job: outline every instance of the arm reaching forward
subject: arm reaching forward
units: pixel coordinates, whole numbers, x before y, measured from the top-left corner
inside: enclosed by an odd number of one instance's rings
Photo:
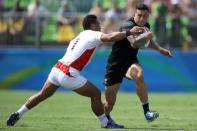
[[[118,32],[113,32],[109,34],[102,34],[101,37],[101,41],[106,42],[112,42],[121,40],[128,36],[136,34],[143,32],[144,29],[141,27],[139,27],[135,26],[135,27],[128,31]]]

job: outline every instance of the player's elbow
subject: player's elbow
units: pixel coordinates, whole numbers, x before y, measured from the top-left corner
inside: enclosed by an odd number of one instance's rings
[[[115,41],[115,37],[111,35],[108,35],[101,37],[101,40],[104,42],[111,42]]]
[[[114,42],[122,39],[125,38],[125,34],[120,32],[115,32],[108,34],[104,34],[101,36],[101,40],[104,42]]]

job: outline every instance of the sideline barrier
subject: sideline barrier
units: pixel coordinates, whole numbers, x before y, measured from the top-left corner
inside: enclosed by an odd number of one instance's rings
[[[50,70],[59,58],[63,56],[66,49],[0,49],[0,89],[28,90],[39,90],[42,86],[47,77]],[[189,52],[173,51],[174,58],[168,58],[162,55],[157,52],[148,50],[141,50],[139,54],[139,59],[141,64],[144,69],[145,80],[147,83],[150,92],[197,92],[197,61],[194,59],[197,58],[197,52]],[[103,85],[105,68],[109,51],[98,50],[94,57],[92,61],[81,73],[93,83],[102,90],[104,90],[104,83]],[[133,81],[129,81],[124,79],[120,89],[122,91],[135,91],[135,86]],[[61,88],[60,90],[65,90]]]

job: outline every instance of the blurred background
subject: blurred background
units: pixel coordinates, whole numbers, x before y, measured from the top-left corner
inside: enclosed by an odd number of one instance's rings
[[[161,46],[172,50],[175,57],[171,59],[165,57],[156,52],[149,50],[142,50],[139,54],[140,61],[144,69],[146,79],[150,91],[181,92],[190,92],[197,91],[197,59],[197,32],[197,0],[0,0],[0,82],[1,86],[0,89],[37,90],[41,88],[44,81],[45,81],[50,70],[58,59],[63,55],[70,40],[83,30],[81,24],[84,16],[89,13],[97,15],[101,21],[102,31],[108,33],[118,30],[122,22],[132,16],[136,5],[143,2],[151,7],[151,13],[149,21],[152,30],[155,34],[155,39]],[[102,45],[96,54],[95,58],[92,62],[82,73],[94,83],[102,90],[105,88],[103,84],[105,67],[112,43],[107,45]],[[126,80],[121,87],[122,91],[135,90],[133,83]]]

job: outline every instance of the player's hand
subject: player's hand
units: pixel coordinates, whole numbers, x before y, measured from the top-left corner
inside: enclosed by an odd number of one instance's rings
[[[166,49],[162,48],[160,49],[160,53],[164,55],[169,57],[173,57],[170,51]]]
[[[130,30],[131,34],[133,35],[137,35],[143,33],[145,31],[143,27],[135,26],[131,29]]]
[[[146,36],[145,36],[147,40],[151,40],[153,37],[154,36],[152,32],[148,31],[147,33],[146,31]]]

